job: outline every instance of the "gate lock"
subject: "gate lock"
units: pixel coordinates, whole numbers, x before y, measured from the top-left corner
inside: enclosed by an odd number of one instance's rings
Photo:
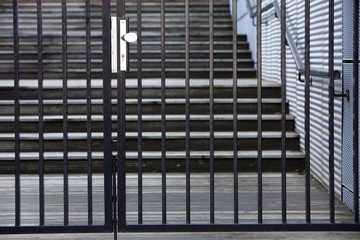
[[[112,72],[115,73],[117,72],[118,60],[118,54],[120,51],[120,59],[119,57],[120,65],[120,71],[126,72],[129,68],[129,48],[128,43],[135,43],[137,40],[137,33],[128,32],[129,30],[128,18],[119,19],[119,34],[120,38],[118,38],[117,29],[118,29],[117,24],[117,17],[111,17],[111,60]],[[118,44],[119,40],[119,45]]]

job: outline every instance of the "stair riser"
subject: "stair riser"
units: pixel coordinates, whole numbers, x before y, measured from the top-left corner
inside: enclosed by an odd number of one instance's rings
[[[209,72],[210,71],[207,70],[203,71],[190,71],[190,78],[209,78]],[[215,68],[214,73],[214,78],[233,78],[232,71],[233,70],[226,72],[219,70],[217,71]],[[256,73],[255,70],[253,71],[238,71],[238,78],[252,78],[256,77]],[[168,71],[167,73],[166,71],[165,77],[170,78],[185,78],[185,74],[183,71],[179,72],[172,71]],[[142,74],[143,78],[158,78],[162,75],[160,73],[152,72],[147,72]],[[137,77],[137,73],[135,72],[130,72],[126,75],[130,78],[135,78]]]
[[[186,142],[184,138],[180,139],[166,139],[166,151],[186,151]],[[193,151],[210,151],[210,143],[209,139],[191,139],[190,144],[190,149]],[[161,139],[145,139],[142,140],[142,151],[161,151]],[[214,149],[218,151],[231,151],[233,148],[233,140],[228,138],[226,139],[220,139],[216,138],[214,141]],[[86,140],[68,140],[68,151],[81,152],[86,152],[88,149]],[[257,150],[257,138],[246,138],[238,140],[238,150]],[[281,139],[277,138],[267,138],[262,140],[262,150],[274,150],[281,149]],[[35,152],[39,150],[38,140],[28,140],[26,141],[20,141],[20,146],[21,152]],[[63,140],[53,140],[51,141],[45,141],[44,146],[45,151],[56,152],[63,152]],[[15,147],[14,141],[0,140],[0,152],[10,152],[14,151]],[[286,140],[287,150],[299,150],[298,138],[291,138]],[[127,139],[126,146],[127,151],[138,151],[138,139]],[[92,140],[92,151],[103,151],[103,140]],[[116,147],[114,143],[113,151],[116,151]]]
[[[238,120],[238,131],[257,131],[257,120]],[[262,131],[281,131],[281,120],[262,120]],[[44,132],[61,132],[63,128],[63,121],[44,121]],[[68,132],[87,132],[87,125],[85,121],[68,121]],[[157,132],[161,131],[161,121],[142,121],[142,128],[144,132]],[[166,123],[166,127],[167,131],[185,131],[186,127],[186,121],[174,121],[168,120]],[[190,131],[209,131],[210,127],[209,120],[205,121],[190,121]],[[39,122],[20,122],[20,131],[23,133],[31,133],[38,132]],[[233,123],[232,119],[227,121],[214,121],[214,131],[233,131]],[[0,131],[4,133],[14,133],[14,122],[2,122],[0,126]],[[127,121],[126,126],[126,130],[130,132],[137,132],[138,126],[138,121]],[[96,132],[97,131],[102,132],[104,128],[104,124],[99,121],[92,121],[92,131]],[[293,131],[294,127],[294,120],[286,120],[286,131]],[[117,130],[117,123],[113,122],[112,129],[115,133]]]
[[[185,53],[166,53],[165,55],[165,59],[185,59]],[[142,53],[142,59],[161,59],[161,54],[160,52],[158,53]],[[207,53],[197,53],[193,52],[195,53],[190,53],[190,59],[209,59],[209,54]],[[214,53],[214,59],[221,58],[228,59],[232,59],[233,55],[231,52],[227,53],[223,53],[219,52],[220,53]],[[251,53],[249,52],[238,52],[237,57],[238,58],[242,59],[243,58],[251,59]],[[130,59],[137,59],[137,53],[131,53],[130,55]]]
[[[208,59],[209,54],[205,52],[209,50],[209,45],[207,44],[192,44],[190,47],[190,58],[196,59],[202,57]],[[56,44],[44,49],[43,57],[45,61],[48,60],[58,59],[60,62],[62,59],[62,46]],[[85,61],[86,55],[85,43],[84,41],[81,47],[77,44],[72,47],[69,46],[67,56],[69,60],[74,59],[81,59]],[[160,59],[161,49],[160,50],[160,44],[142,45],[143,53],[143,58],[151,58]],[[165,53],[167,58],[173,58],[177,57],[181,59],[185,59],[185,47],[183,43],[166,45],[166,51],[183,51],[182,54]],[[221,53],[220,50],[232,51],[232,44],[214,44],[214,58],[232,58],[232,53]],[[38,56],[37,51],[37,47],[35,50],[27,46],[20,51],[19,56],[20,62],[26,60],[32,60],[36,61]],[[4,47],[2,50],[8,52],[0,52],[1,60],[8,60],[6,64],[13,64],[14,58],[12,46],[8,47]],[[102,46],[93,46],[91,56],[92,60],[99,59],[97,60],[102,61]],[[248,59],[251,54],[248,51],[248,44],[244,43],[239,43],[237,49],[240,51],[246,51],[248,52],[238,54],[238,57]],[[137,51],[136,47],[131,48],[130,59],[137,59]],[[146,51],[158,51],[158,53],[153,53],[147,54]],[[1,69],[8,69],[2,66]],[[33,46],[37,46],[35,42]],[[202,50],[202,54],[198,52]]]
[[[243,104],[238,104],[238,114],[257,114],[257,103],[245,103]],[[233,106],[230,102],[229,104],[214,104],[214,114],[233,114]],[[185,114],[185,104],[166,104],[166,114]],[[190,104],[190,114],[209,114],[209,104]],[[44,105],[44,115],[62,115],[63,111],[63,105]],[[149,104],[142,104],[142,114],[161,114],[161,104],[155,104],[151,105]],[[68,105],[68,113],[75,115],[87,115],[87,106],[83,104],[84,105]],[[281,105],[276,103],[272,104],[263,104],[263,114],[272,114],[277,112],[281,112]],[[33,115],[39,111],[38,105],[30,106],[25,105],[20,107],[20,114],[23,116],[29,115]],[[1,106],[0,116],[14,115],[14,106]],[[103,105],[92,105],[91,113],[94,114],[99,115],[103,114]],[[133,104],[127,105],[126,110],[127,114],[138,114],[138,106]],[[115,114],[117,113],[117,107],[113,105],[112,109],[112,113]]]
[[[190,71],[190,78],[209,78],[209,71]],[[170,71],[172,70],[166,72],[165,76],[168,78],[184,78],[186,74],[182,71],[180,72]],[[256,71],[238,71],[238,78],[252,78],[256,77]],[[214,78],[232,78],[232,72],[214,71]],[[75,79],[86,79],[86,73],[80,73],[68,72],[68,78]],[[142,77],[145,78],[161,78],[161,72],[151,72],[143,72]],[[49,79],[57,79],[62,78],[62,73],[44,73],[44,78]],[[29,73],[20,73],[20,79],[37,79],[37,74]],[[94,79],[102,78],[102,73],[99,68],[98,73],[92,73],[91,77]],[[9,74],[5,73],[6,74],[0,74],[0,79],[9,79],[13,78],[13,74]],[[130,78],[137,78],[137,72],[128,72],[127,75]],[[83,72],[86,70],[82,71]]]
[[[81,47],[77,47],[76,52],[69,52],[67,56],[69,60],[76,59],[82,59],[85,63],[86,55],[86,51]],[[43,56],[45,62],[49,60],[62,60],[62,55],[61,57],[62,50],[58,49],[58,52],[52,50],[50,54],[45,51]],[[13,66],[14,59],[13,54],[1,54],[0,52],[0,56],[3,61],[6,60],[8,61],[3,63],[9,65],[7,66],[2,65],[0,69],[7,69]],[[37,59],[37,52],[31,52],[27,53],[23,52],[24,53],[20,53],[20,57],[21,61],[32,60],[34,61],[33,65]],[[190,59],[209,59],[209,54],[202,51],[201,53],[193,50],[192,49],[193,53],[190,52]],[[152,53],[142,52],[142,59],[161,59],[161,53],[160,48],[157,53]],[[172,53],[166,52],[165,59],[185,59],[185,52],[183,49],[183,53]],[[214,58],[215,60],[219,58],[228,59],[232,59],[233,56],[232,52],[224,53],[218,52],[214,52]],[[92,61],[102,61],[102,53],[99,49],[99,51],[93,51],[91,55]],[[241,59],[251,59],[251,53],[247,51],[237,53],[237,57]],[[130,60],[137,60],[137,51],[135,50],[130,53]],[[151,50],[156,50],[155,48]],[[28,62],[25,66],[29,64]]]
[[[86,51],[81,47],[77,47],[76,53],[68,53],[68,59],[86,59]],[[142,51],[142,59],[161,59],[161,51],[160,50],[157,52],[153,52],[149,53]],[[205,52],[198,52],[194,51],[190,53],[190,59],[209,59],[209,54]],[[185,59],[185,52],[183,49],[183,53],[169,53],[168,50],[165,54],[165,59]],[[233,55],[232,52],[228,52],[224,53],[220,52],[214,52],[214,59],[221,58],[232,59]],[[20,59],[25,60],[32,60],[37,61],[37,55],[34,51],[34,53],[28,53],[20,54]],[[45,52],[43,56],[45,61],[50,60],[55,60],[53,59],[61,60],[61,57],[57,54],[52,53],[52,54]],[[248,51],[244,51],[242,52],[238,52],[237,57],[241,59],[251,59],[251,53]],[[1,59],[4,60],[8,60],[8,64],[13,64],[14,59],[12,54],[8,55],[0,53]],[[91,56],[92,60],[98,59],[102,59],[102,53],[99,49],[99,51],[92,51]],[[137,60],[137,51],[135,50],[130,53],[130,59]],[[61,53],[61,50],[58,51]]]
[[[85,32],[80,30],[78,31],[84,33],[80,36],[75,36],[69,35],[67,39],[69,46],[71,46],[71,43],[78,43],[80,42],[85,44],[86,42]],[[62,35],[55,36],[43,35],[44,42],[48,43],[52,43],[56,45],[61,44],[62,39]],[[154,42],[152,41],[161,42],[161,37],[160,33],[151,34],[143,35],[142,42]],[[196,35],[190,36],[190,43],[192,41],[197,42],[201,42],[205,43],[209,41],[209,35],[205,33],[201,35]],[[186,33],[182,34],[178,33],[180,34],[166,35],[166,42],[175,41],[185,41],[185,34]],[[20,47],[22,42],[32,42],[36,43],[37,35],[29,36],[19,35]],[[213,41],[232,41],[232,37],[230,36],[218,35],[214,35]],[[99,36],[92,36],[90,41],[97,41],[102,42],[102,37],[100,33]],[[3,37],[2,41],[11,43],[11,38]],[[241,45],[246,45],[246,42],[239,42],[243,44]]]
[[[185,48],[184,44],[174,45],[176,44],[166,47],[166,58],[174,58],[185,59]],[[201,45],[193,45],[190,49],[190,59],[209,58],[209,54],[207,52],[210,47],[206,44]],[[62,49],[60,45],[54,45],[44,50],[43,57],[45,61],[56,59],[61,62],[62,58]],[[160,45],[144,45],[143,48],[142,57],[145,59],[149,58],[160,59],[161,53]],[[215,45],[214,58],[227,58],[232,59],[232,46],[223,44],[225,45]],[[74,59],[83,59],[85,62],[86,56],[86,50],[84,44],[80,46],[75,45],[73,50],[69,48],[67,56],[69,60]],[[21,49],[19,56],[20,62],[27,60],[32,60],[37,61],[38,54],[37,53],[37,49],[31,49],[26,46],[23,51]],[[14,58],[13,51],[13,47],[9,47],[3,50],[9,51],[5,54],[0,52],[1,60],[8,60],[6,64],[13,64]],[[238,53],[238,58],[250,59],[251,55],[246,44],[238,44],[238,50],[243,52]],[[102,46],[92,47],[92,52],[91,57],[93,61],[96,60],[102,61]],[[130,59],[137,59],[137,48],[132,48],[130,55]],[[183,51],[183,53],[170,53],[167,51]],[[220,49],[229,51],[227,53],[223,53],[218,50]],[[157,51],[157,53],[145,53],[150,50],[151,51]],[[1,68],[5,70],[5,67]]]
[[[167,71],[171,71],[173,69],[185,68],[185,60],[177,60],[176,62],[172,62],[168,61],[164,64]],[[26,70],[24,71],[30,72],[37,73],[38,64],[34,63],[24,63],[20,65],[20,72]],[[43,72],[50,72],[54,69],[62,69],[63,65],[61,62],[56,63],[43,63]],[[79,69],[86,69],[86,62],[80,63],[74,63],[68,62],[67,66],[70,73],[73,69],[75,71]],[[142,68],[150,68],[161,69],[161,62],[159,61],[147,62],[142,62]],[[209,62],[203,61],[196,61],[198,62],[190,61],[191,68],[209,68]],[[233,65],[231,61],[225,62],[214,62],[214,68],[232,68]],[[238,68],[252,68],[254,65],[253,61],[250,60],[246,62],[244,61],[239,61],[237,65]],[[130,71],[137,69],[137,63],[135,59],[131,59],[129,67],[130,67]],[[100,69],[103,67],[102,62],[97,63],[91,63],[91,69]],[[6,69],[10,70],[14,65],[10,63],[8,64],[3,64],[2,69]]]
[[[238,98],[257,98],[257,87],[248,87],[244,88],[238,87]],[[38,90],[34,89],[21,89],[19,93],[19,98],[22,100],[37,100],[39,96],[38,94]],[[43,91],[43,99],[63,99],[63,89],[47,89]],[[210,88],[190,88],[190,98],[209,98]],[[280,87],[266,87],[262,89],[262,98],[280,98]],[[186,96],[185,88],[169,88],[166,89],[166,98],[185,98]],[[154,98],[161,99],[161,89],[155,88],[143,88],[142,94],[143,99],[148,98]],[[87,99],[87,93],[86,89],[68,89],[68,99]],[[214,98],[233,98],[232,88],[218,88],[214,87]],[[14,99],[14,89],[0,89],[0,93],[1,99]],[[126,97],[128,98],[137,99],[138,89],[128,88],[126,91]],[[92,99],[101,99],[103,95],[103,89],[92,89],[91,93]],[[112,89],[112,98],[117,98],[117,89]]]
[[[180,61],[178,62],[167,62],[165,63],[165,67],[167,71],[171,71],[171,69],[185,68],[185,61]],[[201,62],[198,62],[190,61],[190,69],[193,68],[208,68],[209,66],[209,62],[205,61]],[[230,61],[226,61],[228,62],[214,62],[213,64],[214,68],[232,68],[233,66],[232,62]],[[142,62],[142,67],[145,68],[151,68],[160,69],[161,67],[161,63],[159,62]],[[254,62],[250,60],[246,62],[244,61],[239,61],[237,65],[237,68],[251,68],[254,66]],[[135,62],[131,61],[130,64],[130,70],[132,69],[136,69],[138,64],[134,61]],[[85,68],[85,64],[70,66],[71,69],[71,67],[78,68]],[[98,66],[93,66],[96,67],[101,67],[101,65],[96,65]]]

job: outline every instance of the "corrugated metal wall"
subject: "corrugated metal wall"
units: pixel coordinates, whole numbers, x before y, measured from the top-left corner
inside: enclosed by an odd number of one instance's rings
[[[328,185],[328,121],[329,117],[328,110],[328,96],[329,80],[327,79],[312,77],[310,108],[311,120],[310,132],[311,160],[311,169],[313,177],[326,186]],[[311,68],[328,71],[328,0],[313,0],[311,3],[311,38],[311,51],[310,55],[311,59]],[[263,14],[262,36],[263,40],[262,52],[263,56],[263,78],[271,81],[280,82],[280,22],[275,15],[273,8]],[[296,130],[301,136],[301,149],[304,149],[304,90],[305,84],[298,81],[298,76],[295,63],[289,48],[287,54],[287,99],[289,102],[291,112],[296,118]],[[287,23],[294,39],[303,60],[304,58],[304,0],[289,0],[287,3]],[[342,98],[335,98],[335,169],[336,193],[339,197],[341,193],[341,134],[342,112]],[[342,7],[341,0],[335,0],[335,70],[342,70],[342,65],[341,61],[342,55]],[[340,93],[342,89],[341,80],[336,80],[335,88],[336,92]],[[270,0],[263,3],[265,6]]]

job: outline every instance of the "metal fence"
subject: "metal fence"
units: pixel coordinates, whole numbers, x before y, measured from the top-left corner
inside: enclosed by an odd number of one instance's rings
[[[42,4],[41,0],[37,2],[37,43],[39,122],[39,226],[25,226],[21,224],[21,166],[20,99],[19,70],[20,66],[18,1],[14,0],[13,9],[14,91],[15,145],[14,149],[15,177],[15,226],[0,226],[0,233],[78,232],[135,232],[216,231],[359,231],[359,223],[358,108],[358,61],[353,61],[354,77],[354,113],[354,148],[353,174],[354,178],[354,221],[350,223],[336,222],[335,215],[334,170],[334,75],[334,0],[329,0],[329,73],[330,79],[329,96],[329,129],[330,135],[329,144],[329,221],[321,223],[312,222],[311,216],[310,129],[311,116],[310,111],[310,0],[305,0],[305,133],[305,220],[302,224],[288,222],[288,200],[286,134],[286,46],[286,0],[281,0],[281,221],[276,223],[264,221],[263,168],[264,161],[263,150],[263,103],[262,57],[261,50],[262,0],[257,0],[257,105],[256,109],[257,123],[257,183],[256,190],[257,198],[256,219],[255,223],[239,223],[239,207],[239,179],[238,118],[237,25],[237,1],[233,0],[232,45],[233,77],[232,82],[232,120],[233,124],[232,135],[232,178],[233,208],[231,212],[233,218],[231,223],[217,223],[215,216],[215,163],[216,159],[215,138],[214,89],[215,85],[214,68],[214,0],[209,1],[209,87],[209,193],[208,197],[209,205],[209,223],[192,223],[191,177],[191,158],[192,160],[190,125],[191,120],[190,107],[190,1],[185,0],[185,118],[186,147],[185,156],[185,222],[178,224],[168,223],[168,212],[169,196],[167,184],[168,174],[167,167],[166,106],[166,69],[165,0],[160,1],[161,30],[161,157],[161,223],[144,224],[143,201],[144,197],[143,166],[143,132],[142,105],[138,103],[137,116],[137,209],[137,224],[128,223],[127,218],[128,208],[127,189],[126,109],[126,72],[120,70],[120,64],[117,67],[116,80],[116,117],[117,137],[113,140],[113,133],[111,52],[111,1],[102,0],[102,55],[103,147],[102,152],[103,156],[104,198],[104,224],[93,224],[92,193],[92,114],[91,55],[90,0],[86,0],[86,61],[87,151],[86,155],[88,190],[87,194],[88,206],[88,223],[83,225],[69,225],[69,179],[68,164],[70,159],[68,121],[68,97],[69,82],[67,64],[67,16],[66,1],[62,0],[62,86],[63,124],[62,128],[63,154],[61,158],[63,165],[63,225],[50,226],[45,224],[44,181],[44,164],[47,157],[44,150],[44,130],[43,61]],[[142,76],[142,2],[137,0],[137,102],[141,103],[143,99]],[[358,27],[359,12],[358,1],[354,1],[354,59],[358,58]],[[118,0],[116,4],[116,16],[118,21],[125,18],[125,0]],[[120,63],[122,52],[117,55],[117,62]],[[116,141],[116,155],[112,152]],[[121,50],[119,41],[116,46]],[[117,182],[114,174],[117,170]],[[117,32],[121,29],[118,25]]]

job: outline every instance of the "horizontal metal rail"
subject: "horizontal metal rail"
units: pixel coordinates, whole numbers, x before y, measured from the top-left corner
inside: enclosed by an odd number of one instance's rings
[[[305,81],[301,80],[301,75],[306,73],[305,72],[305,66],[301,58],[294,41],[292,36],[287,25],[286,26],[286,40],[291,52],[296,65],[296,67],[299,73],[299,81],[303,82]],[[280,7],[277,1],[278,0],[273,0],[273,2],[261,8],[261,12],[265,12],[271,9],[272,8],[274,8],[275,12],[278,17],[279,21],[281,18],[281,14]],[[325,71],[323,70],[310,68],[310,75],[313,76],[325,78],[330,77],[329,71]],[[256,11],[253,10],[257,8],[255,8],[251,5],[250,0],[247,0],[247,4],[246,4],[251,18],[255,18],[256,16]],[[341,71],[337,70],[333,70],[334,78],[336,79],[340,79],[341,77]]]

